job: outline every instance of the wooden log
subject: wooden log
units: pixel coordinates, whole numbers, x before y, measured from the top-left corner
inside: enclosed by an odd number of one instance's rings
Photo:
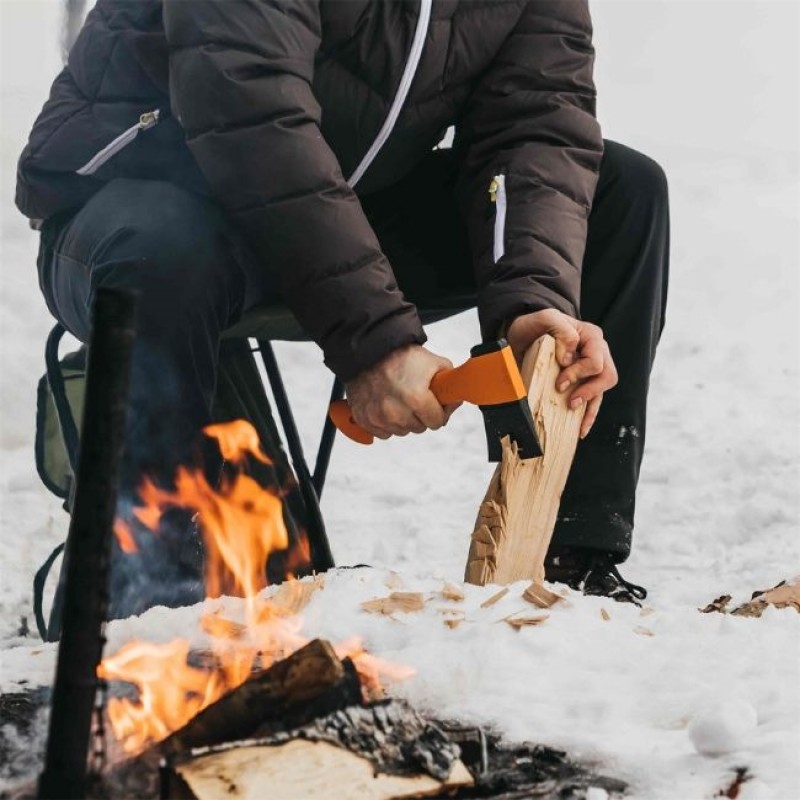
[[[423,797],[474,783],[471,775],[459,757],[459,749],[440,728],[425,721],[407,704],[396,700],[364,707],[352,707],[317,720],[302,728],[266,738],[199,750],[174,759],[165,776],[168,783],[166,795],[189,797],[206,800],[223,796],[231,799],[264,796],[280,798],[330,798],[335,795],[339,800],[388,800],[392,798]]]
[[[561,498],[577,446],[585,405],[573,411],[568,405],[568,395],[557,392],[555,385],[560,369],[555,357],[555,340],[548,334],[536,341],[525,355],[521,371],[524,383],[528,388],[528,400],[544,456],[521,461],[514,445],[507,438],[503,440],[503,454],[478,513],[465,572],[465,581],[479,585],[491,583],[503,585],[526,578],[542,584],[544,578],[544,561],[554,528]]]
[[[253,677],[199,713],[182,728],[169,736],[156,747],[161,754],[168,754],[245,738],[271,730],[273,726],[279,729],[302,725],[314,718],[362,701],[360,681],[350,659],[339,660],[329,642],[314,640],[296,652]]]

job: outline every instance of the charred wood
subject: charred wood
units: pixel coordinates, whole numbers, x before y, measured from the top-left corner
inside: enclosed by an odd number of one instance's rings
[[[291,655],[252,677],[201,712],[183,727],[158,745],[159,752],[165,755],[252,737],[258,733],[302,725],[317,717],[362,701],[360,680],[350,659],[340,660],[329,643],[315,639]]]

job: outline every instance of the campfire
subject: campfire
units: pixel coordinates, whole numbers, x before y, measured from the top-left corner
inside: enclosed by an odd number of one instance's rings
[[[111,697],[107,710],[115,737],[128,753],[138,753],[183,727],[196,715],[253,676],[305,646],[309,640],[303,633],[300,613],[314,591],[323,585],[321,576],[309,582],[296,579],[294,571],[309,566],[309,547],[304,535],[291,543],[283,519],[280,487],[263,488],[248,472],[248,460],[270,463],[260,447],[255,429],[244,420],[206,427],[205,434],[217,442],[226,466],[218,487],[211,487],[202,469],[179,468],[173,489],[164,489],[145,479],[140,491],[140,504],[132,511],[135,519],[156,535],[162,515],[175,507],[191,512],[202,533],[205,553],[205,582],[208,599],[239,597],[240,603],[230,603],[230,614],[221,600],[215,609],[198,614],[198,623],[210,643],[200,665],[192,664],[190,640],[180,638],[164,644],[133,640],[100,664],[99,677],[134,685],[138,693],[136,699]],[[413,673],[407,668],[391,665],[367,653],[356,635],[334,647],[337,658],[350,660],[358,673],[364,700],[377,700],[383,696],[382,681],[404,679]],[[282,555],[287,571],[284,582],[273,596],[263,594],[268,585],[266,564],[273,555]],[[137,545],[128,520],[118,519],[113,529],[124,553],[135,553]]]
[[[405,702],[386,698],[384,687],[413,675],[411,670],[368,654],[357,635],[335,645],[303,635],[302,611],[315,594],[324,589],[324,576],[295,577],[308,566],[308,547],[304,537],[292,542],[283,523],[280,487],[264,488],[247,472],[252,461],[266,463],[254,430],[242,421],[205,430],[217,443],[227,466],[218,487],[212,487],[202,471],[181,467],[170,490],[145,480],[133,518],[156,536],[162,515],[176,508],[192,513],[202,533],[206,558],[207,602],[198,609],[197,626],[208,646],[198,650],[188,638],[162,643],[135,640],[103,659],[98,672],[116,694],[125,686],[127,695],[109,697],[107,719],[126,757],[111,767],[111,794],[209,799],[218,797],[335,798],[361,800],[422,797],[511,797],[527,784],[562,780],[581,786],[580,770],[557,751],[527,747],[522,752],[506,749],[479,728],[430,721]],[[117,520],[114,531],[124,553],[135,553],[138,544],[129,520]],[[285,579],[278,587],[268,587],[266,563],[276,555],[286,567]]]

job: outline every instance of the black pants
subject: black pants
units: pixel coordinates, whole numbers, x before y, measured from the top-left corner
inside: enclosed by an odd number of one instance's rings
[[[152,181],[113,180],[68,220],[52,220],[44,227],[39,262],[40,285],[52,313],[81,341],[88,340],[92,297],[98,286],[134,289],[140,294],[138,338],[135,347],[127,451],[122,490],[134,488],[142,472],[171,472],[176,464],[186,459],[198,430],[208,422],[215,383],[220,334],[253,306],[277,300],[268,268],[260,265],[215,205],[170,184]],[[630,551],[636,488],[645,439],[645,418],[649,376],[664,319],[667,281],[669,227],[666,182],[659,165],[633,150],[608,141],[589,227],[582,286],[582,317],[603,327],[620,375],[619,385],[607,394],[592,433],[580,446],[563,500],[553,547],[574,545],[614,551],[622,561]],[[447,150],[434,153],[401,183],[363,199],[363,205],[407,297],[420,304],[440,305],[450,297],[476,296],[466,235],[453,198],[454,166]]]

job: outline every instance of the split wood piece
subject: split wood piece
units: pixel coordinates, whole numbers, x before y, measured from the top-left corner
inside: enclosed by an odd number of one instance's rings
[[[462,589],[458,586],[449,582],[445,582],[441,590],[441,594],[444,599],[459,603],[465,599],[465,595]]]
[[[256,624],[268,622],[277,616],[295,616],[305,609],[316,591],[324,588],[324,575],[317,575],[311,580],[290,580],[281,584],[274,593],[263,605],[257,614]],[[247,637],[248,631],[247,626],[224,617],[219,610],[201,617],[200,624],[203,631],[217,638],[237,640]]]
[[[542,624],[547,621],[549,615],[514,614],[506,617],[502,620],[518,631],[519,630],[524,627],[537,626]]]
[[[459,757],[459,749],[441,729],[424,721],[405,703],[392,701],[365,707],[356,707],[337,712],[295,731],[261,740],[244,742],[194,752],[172,764],[170,778],[173,783],[176,775],[196,800],[224,797],[235,799],[262,796],[267,788],[270,796],[281,798],[329,799],[335,786],[335,796],[342,800],[382,800],[431,796],[473,784],[471,775]]]
[[[425,604],[425,600],[422,593],[412,592],[392,592],[388,597],[382,598],[377,598],[367,601],[361,603],[361,608],[370,613],[378,613],[386,615],[390,615],[396,612],[407,613],[419,611],[423,609]]]
[[[288,657],[277,662],[268,669],[254,676],[199,713],[182,728],[156,746],[161,753],[168,754],[250,737],[258,732],[299,726],[317,717],[362,701],[361,685],[355,668],[349,659],[339,660],[329,642],[314,640]]]
[[[483,609],[490,608],[504,598],[510,591],[508,587],[504,587],[504,588],[494,594],[482,603],[481,603],[480,607]]]
[[[572,411],[568,405],[568,395],[557,392],[555,385],[560,369],[555,357],[555,340],[547,334],[536,341],[525,355],[522,367],[523,380],[528,389],[528,399],[537,433],[544,452],[542,457],[525,460],[519,458],[516,447],[507,437],[503,441],[502,459],[495,472],[479,512],[472,538],[465,574],[466,582],[481,585],[491,583],[506,584],[523,579],[530,579],[540,584],[544,581],[544,559],[552,537],[561,497],[575,453],[586,405]]]
[[[522,596],[527,601],[543,609],[549,608],[558,602],[564,599],[561,595],[551,591],[539,583],[533,582],[527,587]]]
[[[317,591],[325,588],[325,575],[315,575],[311,580],[307,579],[286,581],[279,585],[276,591],[269,599],[269,605],[277,606],[291,615],[296,615],[303,611]]]

